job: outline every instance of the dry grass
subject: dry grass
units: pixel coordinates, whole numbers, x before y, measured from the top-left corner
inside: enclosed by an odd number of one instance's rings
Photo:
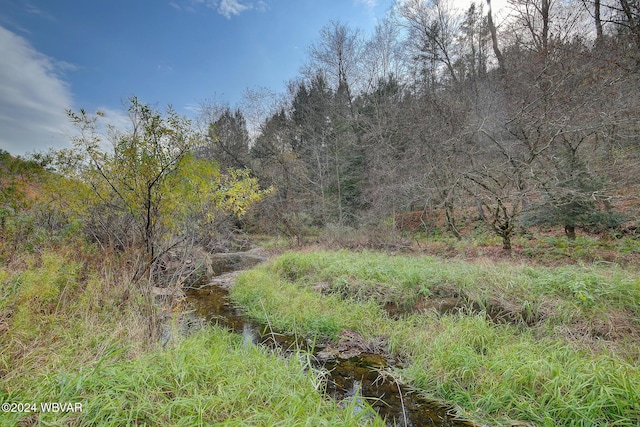
[[[138,287],[132,283],[126,263],[111,257],[99,256],[89,248],[66,245],[12,258],[9,264],[0,266],[0,327],[3,332],[0,336],[0,370],[6,391],[37,387],[34,378],[43,377],[59,370],[75,371],[95,365],[113,343],[127,343],[124,357],[132,357],[146,351],[153,342],[150,328],[153,309],[149,308]]]

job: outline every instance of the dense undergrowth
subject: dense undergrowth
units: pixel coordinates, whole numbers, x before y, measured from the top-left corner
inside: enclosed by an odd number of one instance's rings
[[[371,252],[333,252],[286,253],[268,265],[243,274],[232,291],[233,299],[247,308],[250,315],[281,330],[336,339],[341,330],[354,329],[372,342],[385,343],[388,351],[407,362],[396,374],[428,396],[455,404],[461,415],[482,422],[508,425],[514,420],[543,425],[616,425],[637,426],[640,421],[640,368],[637,351],[640,340],[640,279],[636,273],[621,269],[592,266],[537,267],[509,263],[450,260],[434,257],[392,256]],[[404,307],[404,314],[394,317],[382,309],[390,303]],[[441,302],[457,302],[445,311]]]

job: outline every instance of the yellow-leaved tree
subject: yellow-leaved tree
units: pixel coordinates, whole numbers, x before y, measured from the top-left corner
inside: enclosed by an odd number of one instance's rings
[[[193,157],[193,151],[200,143],[198,136],[192,129],[190,121],[170,108],[163,114],[133,97],[129,101],[128,110],[131,126],[125,130],[102,124],[103,114],[90,115],[83,110],[67,113],[80,132],[73,140],[74,149],[58,152],[56,165],[66,179],[75,181],[78,185],[58,189],[70,211],[84,223],[84,229],[89,232],[102,244],[137,250],[141,254],[135,278],[148,276],[161,256],[212,221],[217,213],[229,212],[241,217],[251,205],[259,201],[269,190],[261,190],[256,179],[251,177],[248,170],[230,170],[223,173],[215,163]]]

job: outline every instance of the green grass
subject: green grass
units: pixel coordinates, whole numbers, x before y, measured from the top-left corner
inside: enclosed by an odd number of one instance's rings
[[[523,253],[532,258],[543,261],[553,261],[560,262],[575,261],[579,263],[601,262],[629,264],[630,256],[637,256],[640,252],[640,239],[627,236],[618,238],[610,237],[595,237],[587,235],[579,235],[572,241],[563,236],[551,236],[532,238],[531,240],[515,239],[515,244],[523,247]]]
[[[532,422],[539,426],[580,425],[619,425],[636,426],[640,419],[640,366],[620,358],[613,354],[594,354],[555,339],[535,337],[530,331],[522,332],[508,325],[496,325],[480,315],[456,315],[438,316],[432,315],[410,320],[409,326],[400,321],[392,344],[407,353],[413,362],[402,373],[414,386],[432,396],[454,403],[464,409],[463,415],[488,420],[493,424],[508,425],[513,420]]]
[[[145,337],[147,325],[142,304],[133,286],[121,271],[109,271],[105,263],[103,272],[91,266],[90,255],[77,253],[76,248],[62,247],[56,250],[49,248],[38,254],[23,254],[10,265],[0,265],[0,368],[3,389],[8,392],[19,389],[29,392],[39,389],[38,380],[53,370],[75,369],[79,366],[91,366],[103,356],[105,349],[111,342],[123,340],[132,343],[128,355],[143,351],[148,341]],[[126,293],[132,295],[125,305],[123,297]]]
[[[321,375],[309,367],[305,357],[284,357],[253,345],[245,346],[241,337],[217,328],[207,328],[166,348],[158,348],[156,342],[149,338],[149,309],[138,288],[127,279],[128,275],[114,259],[102,257],[97,261],[81,251],[65,247],[17,257],[12,265],[0,265],[0,403],[49,402],[82,403],[81,413],[4,413],[0,415],[0,426],[30,425],[55,426],[119,426],[132,425],[165,426],[229,425],[286,426],[330,426],[383,425],[372,410],[351,404],[344,409],[321,395]]]
[[[603,321],[613,312],[628,313],[633,321],[640,319],[640,279],[638,275],[618,267],[587,266],[535,267],[503,262],[470,262],[459,260],[445,260],[433,257],[395,256],[371,252],[343,252],[287,253],[279,257],[273,264],[272,271],[280,278],[295,282],[299,287],[310,288],[319,283],[327,283],[330,293],[364,301],[374,300],[381,304],[390,301],[408,307],[419,299],[431,295],[449,296],[459,295],[481,306],[496,305],[526,317],[532,317],[538,320],[549,320],[551,325],[570,324],[581,320],[593,322]]]
[[[576,335],[583,326],[607,320],[612,313],[621,317],[617,322],[624,326],[637,327],[640,317],[640,281],[633,273],[621,269],[607,270],[597,267],[572,266],[559,268],[450,261],[429,257],[390,256],[379,253],[338,251],[340,252],[286,253],[269,264],[241,275],[231,293],[234,300],[247,308],[249,314],[276,329],[335,338],[341,329],[354,329],[369,339],[384,337],[392,353],[402,356],[411,363],[397,374],[427,395],[456,405],[463,416],[491,424],[508,425],[513,419],[543,426],[602,425],[637,426],[640,421],[640,366],[637,358],[622,350],[626,345],[638,347],[637,336],[617,337],[618,341],[605,341]],[[503,307],[535,310],[539,320],[532,328],[521,324],[496,324],[481,312],[466,312],[450,315],[440,315],[433,311],[413,314],[399,320],[392,320],[380,307],[381,301],[391,298],[404,302],[444,292],[463,294],[474,301],[500,303]],[[323,282],[324,295],[313,287]]]
[[[170,348],[157,350],[130,361],[119,360],[118,356],[124,349],[115,345],[96,367],[73,374],[53,373],[46,377],[35,394],[26,395],[20,392],[0,395],[0,401],[79,402],[83,404],[83,412],[75,414],[38,414],[37,419],[41,425],[113,426],[136,425],[161,426],[247,425],[258,426],[330,426],[383,425],[370,410],[350,407],[340,411],[335,403],[322,397],[318,389],[320,383],[318,377],[296,358],[285,359],[253,345],[245,346],[241,338],[224,330],[212,327],[200,331]],[[1,425],[13,425],[23,419],[24,415],[6,414],[0,421]]]
[[[281,280],[270,272],[262,268],[258,268],[243,274],[238,278],[237,283],[231,290],[231,296],[239,304],[246,308],[249,316],[265,324],[269,324],[280,332],[304,334],[335,339],[341,330],[348,329],[356,329],[370,335],[380,329],[379,319],[383,317],[384,313],[375,302],[371,301],[354,304],[344,301],[337,295],[324,297],[308,288],[301,288],[295,284]]]
[[[508,263],[470,262],[432,257],[390,256],[376,252],[340,252],[286,253],[271,263],[240,275],[231,297],[246,308],[249,315],[279,331],[336,339],[342,330],[353,329],[407,361],[407,365],[393,373],[426,395],[455,405],[462,416],[493,425],[509,425],[514,419],[538,425],[598,425],[637,426],[640,422],[640,372],[637,331],[640,320],[640,280],[634,271],[596,266],[535,267]],[[304,362],[305,358],[284,358],[252,346],[242,346],[242,339],[218,329],[207,329],[160,350],[149,336],[149,308],[121,262],[80,248],[65,246],[11,256],[11,265],[0,265],[0,402],[83,402],[83,413],[51,414],[2,414],[0,425],[170,425],[346,425],[381,424],[372,413],[351,407],[343,410],[319,394],[320,378]],[[456,315],[440,315],[434,311],[416,312],[394,321],[381,307],[388,300],[409,306],[421,300],[456,294],[477,307]],[[525,323],[495,324],[476,308],[493,305],[519,313],[528,309],[538,321],[528,327]],[[604,340],[593,332],[620,331]]]
[[[498,255],[504,258],[520,259],[524,258],[537,264],[548,265],[580,264],[591,263],[617,264],[633,268],[638,263],[640,252],[640,239],[636,236],[621,235],[611,231],[597,235],[590,235],[580,231],[575,240],[569,240],[560,229],[545,230],[531,229],[524,233],[518,232],[512,236],[512,254],[500,253],[501,239],[480,223],[472,229],[462,231],[463,236],[461,240],[457,240],[448,232],[432,232],[426,234],[422,232],[411,234],[412,240],[416,243],[417,249],[424,250],[426,253],[450,258],[454,257],[463,258],[469,256],[474,257],[486,255],[492,257]]]

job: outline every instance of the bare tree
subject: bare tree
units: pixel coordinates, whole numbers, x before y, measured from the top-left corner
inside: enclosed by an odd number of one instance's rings
[[[353,95],[352,91],[360,82],[360,68],[363,43],[357,30],[350,29],[347,25],[337,21],[332,21],[321,29],[318,41],[310,46],[309,51],[310,62],[304,68],[307,77],[313,78],[320,72],[327,78],[327,82],[332,89],[337,92],[342,88],[346,93],[347,98],[351,101]]]
[[[640,51],[640,1],[636,0],[619,0],[619,9],[622,13],[622,18],[617,21],[618,25],[624,27],[630,34],[636,45],[637,50]],[[636,53],[637,62],[640,62],[640,54]]]
[[[576,36],[583,37],[587,34],[584,25],[587,19],[584,9],[575,2],[563,2],[556,0],[509,0],[510,9],[509,30],[514,44],[525,50],[533,51],[544,56],[550,55],[556,46],[560,46],[571,42]]]
[[[455,64],[459,58],[458,39],[462,20],[460,15],[454,10],[448,0],[407,0],[401,4],[397,11],[400,17],[401,24],[407,29],[410,46],[412,50],[414,60],[422,64],[425,69],[429,69],[432,74],[432,83],[437,77],[439,66],[444,66],[450,79],[455,86],[459,83],[460,77],[456,71]]]
[[[473,2],[465,13],[460,29],[461,33],[460,39],[462,51],[462,64],[464,68],[466,79],[475,83],[480,78],[486,75],[488,67],[487,49],[489,36],[489,29],[487,19],[484,15],[482,3],[477,4]]]
[[[498,62],[499,69],[502,74],[506,73],[506,67],[504,57],[498,43],[497,29],[494,23],[493,18],[493,11],[491,5],[491,0],[487,0],[488,9],[487,16],[487,21],[491,36],[493,52]]]
[[[398,79],[401,75],[403,71],[401,45],[399,37],[399,28],[389,19],[384,19],[376,25],[375,31],[371,38],[365,43],[362,57],[365,79],[364,89],[368,92],[375,91],[379,82],[387,80],[391,78]]]

